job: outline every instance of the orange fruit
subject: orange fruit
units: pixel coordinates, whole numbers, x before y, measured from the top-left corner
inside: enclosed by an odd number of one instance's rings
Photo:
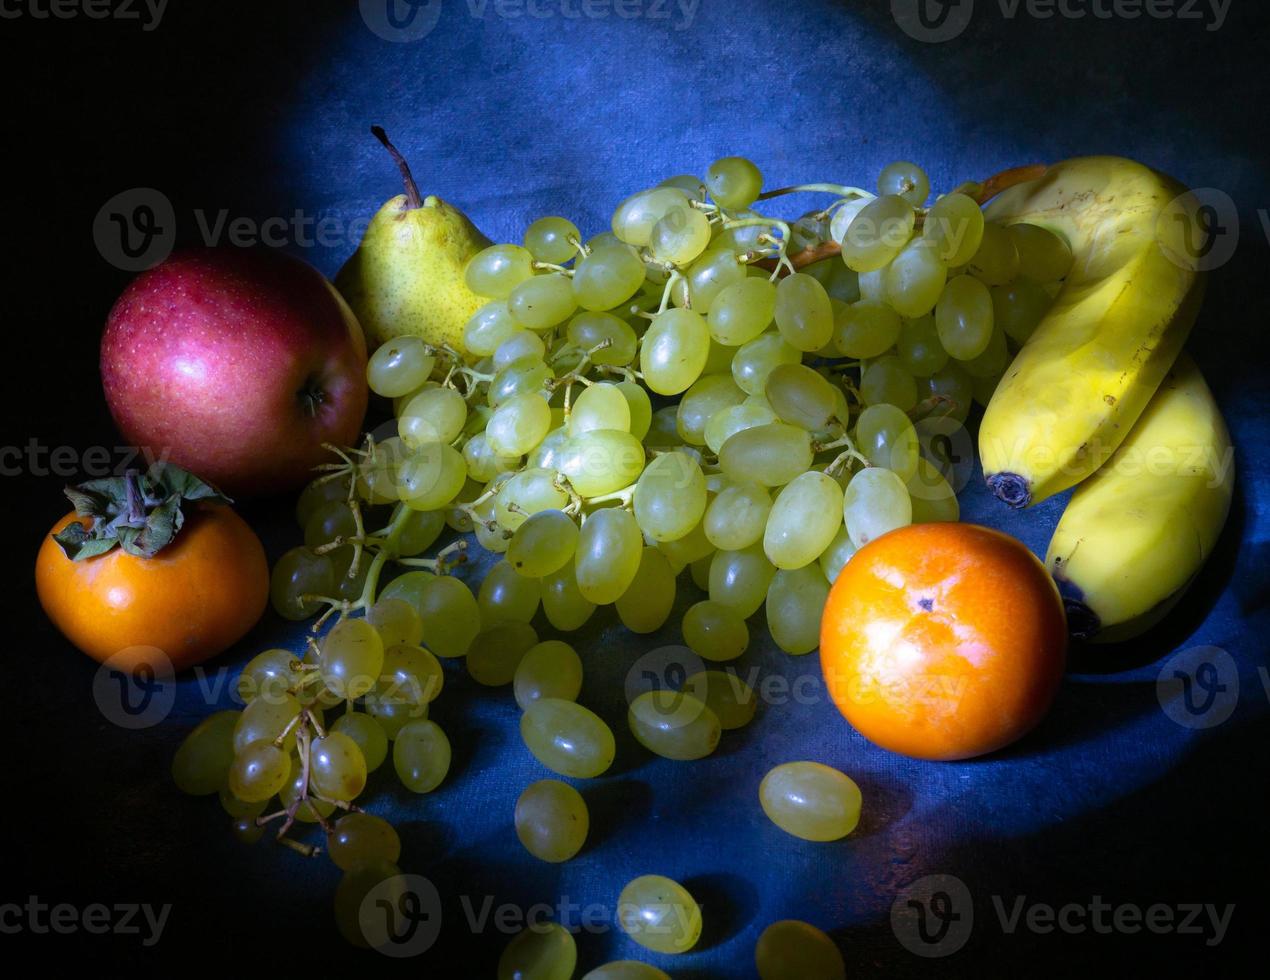
[[[184,526],[171,542],[150,559],[131,555],[116,547],[107,553],[76,562],[68,558],[52,536],[74,520],[88,521],[72,513],[59,520],[43,542],[36,561],[36,586],[41,605],[55,626],[78,648],[102,663],[123,652],[149,663],[153,648],[160,649],[178,672],[218,654],[242,637],[260,618],[268,601],[269,571],[262,543],[248,525],[228,506],[203,502],[188,509]],[[126,657],[114,662],[122,669],[133,669]]]
[[[1067,635],[1064,612],[1057,589],[1041,562],[1017,539],[988,528],[963,523],[927,523],[900,528],[870,542],[849,560],[832,588],[822,619],[821,660],[828,691],[840,711],[861,734],[886,749],[921,759],[954,760],[986,754],[1011,743],[1035,726],[1051,705],[1064,672]]]

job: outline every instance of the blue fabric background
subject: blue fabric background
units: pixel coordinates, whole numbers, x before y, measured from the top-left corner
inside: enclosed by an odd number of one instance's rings
[[[965,949],[932,965],[947,974],[1070,972],[1113,963],[1175,974],[1261,948],[1265,876],[1267,549],[1266,228],[1265,5],[1237,0],[1218,31],[1191,20],[1008,17],[983,0],[960,38],[921,44],[899,30],[886,4],[702,0],[693,16],[594,17],[506,15],[517,7],[440,0],[435,29],[414,43],[390,43],[370,30],[354,4],[181,4],[151,33],[124,25],[27,21],[4,26],[6,54],[33,53],[12,132],[35,135],[28,178],[40,193],[15,195],[22,234],[7,248],[17,357],[57,364],[77,395],[14,403],[15,443],[114,445],[95,380],[95,340],[110,303],[127,278],[94,253],[87,227],[100,204],[125,187],[155,186],[173,200],[183,240],[196,239],[195,208],[260,219],[301,211],[347,228],[400,190],[395,169],[366,129],[381,122],[411,159],[423,190],[459,204],[494,240],[517,240],[532,217],[559,212],[595,234],[624,195],[732,152],[755,158],[771,187],[818,179],[870,185],[885,162],[908,157],[924,164],[937,190],[1014,165],[1100,151],[1136,157],[1193,185],[1224,189],[1240,207],[1241,237],[1233,260],[1215,273],[1191,346],[1228,415],[1242,477],[1222,545],[1185,601],[1158,631],[1122,648],[1078,652],[1053,714],[1027,740],[989,759],[942,765],[905,760],[868,745],[822,697],[817,658],[787,658],[769,643],[760,616],[740,668],[811,683],[809,704],[769,704],[709,760],[689,765],[650,758],[626,732],[620,682],[637,656],[678,640],[678,614],[661,634],[635,639],[602,612],[576,638],[587,672],[581,699],[613,724],[620,748],[612,772],[582,786],[592,812],[592,835],[582,855],[561,867],[535,862],[511,830],[513,802],[527,782],[549,775],[521,746],[511,692],[481,690],[453,668],[434,713],[456,750],[451,776],[436,794],[412,798],[380,772],[367,802],[401,829],[404,868],[432,879],[443,897],[443,939],[415,968],[430,976],[490,976],[507,935],[467,929],[460,902],[612,904],[629,878],[654,871],[683,881],[704,905],[705,935],[697,951],[675,959],[648,955],[618,931],[579,935],[580,973],[610,958],[649,958],[678,977],[752,976],[753,942],[767,923],[801,917],[832,933],[854,975],[919,975],[931,967],[899,943],[888,921],[896,891],[928,874],[957,875],[971,892],[976,923]],[[6,814],[4,894],[55,900],[172,902],[169,930],[152,951],[125,937],[19,937],[50,960],[103,953],[151,969],[230,964],[256,973],[385,965],[346,949],[334,934],[329,901],[339,875],[328,862],[233,842],[215,801],[181,798],[166,771],[182,735],[212,708],[199,680],[182,682],[174,715],[156,729],[127,733],[103,721],[88,698],[94,668],[50,629],[27,591],[17,603],[22,641],[4,657],[25,804]],[[1004,931],[995,909],[1021,896],[1038,903],[1236,903],[1230,933],[1215,947],[1199,936]],[[864,789],[864,821],[849,839],[825,846],[799,842],[770,825],[757,805],[757,782],[774,763],[814,758],[850,773]],[[1160,710],[1155,685],[1166,656],[1197,644],[1216,644],[1233,655],[1240,693],[1232,718],[1206,731],[1180,727]],[[963,517],[1011,532],[1042,553],[1064,500],[1009,514],[974,479],[961,498]],[[21,528],[20,581],[43,528],[63,511],[56,478],[31,474],[5,489],[33,518]],[[253,653],[300,637],[270,614],[245,642],[212,665],[223,682]],[[298,540],[285,503],[246,508],[275,556]],[[340,231],[327,247],[287,246],[332,275],[355,244]],[[823,198],[780,202],[794,216]],[[698,597],[686,582],[679,610]]]

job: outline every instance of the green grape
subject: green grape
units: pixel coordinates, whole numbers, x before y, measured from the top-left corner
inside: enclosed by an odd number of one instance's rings
[[[401,499],[409,508],[422,511],[435,510],[450,502],[461,490],[467,477],[466,464],[463,456],[451,446],[441,443],[430,443],[419,447],[411,456],[402,462],[397,478]]]
[[[361,499],[372,504],[397,503],[399,499],[397,479],[402,462],[410,452],[399,437],[391,437],[375,445],[373,453],[357,464],[356,491]]]
[[[228,768],[222,778],[222,783],[216,792],[222,808],[227,814],[236,819],[246,818],[254,822],[256,818],[264,812],[268,804],[267,800],[257,801],[249,803],[238,799],[229,789],[226,781]]]
[[[817,471],[808,471],[798,476],[786,486],[777,498],[770,513],[764,537],[764,549],[768,558],[776,568],[789,569],[800,568],[816,560],[830,544],[841,524],[842,488],[835,479]]]
[[[413,570],[398,576],[380,591],[380,598],[399,598],[409,602],[415,609],[417,613],[420,608],[422,594],[427,582],[435,578],[434,573],[423,570]],[[415,512],[422,514],[426,512]]]
[[[895,343],[901,332],[902,320],[897,312],[881,302],[862,301],[837,308],[833,339],[835,349],[842,356],[856,359],[877,357],[889,350]]]
[[[707,319],[707,325],[712,338],[719,343],[731,347],[738,347],[758,337],[771,325],[775,317],[777,301],[777,288],[765,277],[759,278],[749,277],[726,286],[713,298]]]
[[[948,356],[939,339],[934,316],[929,314],[916,319],[904,320],[897,345],[897,355],[902,366],[914,376],[927,377],[941,369],[948,361]]]
[[[378,632],[385,650],[401,644],[417,645],[422,637],[422,623],[415,609],[409,602],[399,598],[381,598],[368,610],[365,618]]]
[[[279,792],[278,797],[282,807],[289,810],[295,806],[295,819],[303,823],[316,823],[327,818],[336,808],[334,804],[319,799],[313,795],[305,796],[306,780],[299,768],[298,760],[293,758],[291,763],[292,775],[288,782]]]
[[[405,394],[423,385],[428,379],[435,364],[435,357],[428,352],[422,340],[415,336],[401,336],[392,339],[380,346],[369,359],[367,366],[367,381],[372,391],[383,397],[394,398]]]
[[[937,398],[941,403],[940,414],[945,414],[959,421],[964,421],[968,414],[972,398],[972,380],[958,361],[951,361],[942,369],[925,380],[924,393],[927,397]]]
[[[491,447],[484,433],[478,433],[469,439],[465,444],[462,451],[469,478],[483,483],[489,481],[499,474],[512,472],[519,467],[520,457],[500,454]]]
[[[690,607],[685,613],[682,624],[684,640],[689,648],[704,659],[714,661],[728,661],[739,657],[749,645],[749,631],[743,619],[733,607],[711,600],[703,600]]]
[[[576,967],[577,953],[575,940],[568,930],[556,923],[533,923],[519,933],[504,950],[498,962],[497,980],[570,980]]]
[[[541,336],[528,328],[520,328],[501,342],[493,355],[492,361],[494,370],[499,371],[523,358],[528,358],[537,361],[545,360],[546,346]]]
[[[1050,283],[1065,279],[1071,270],[1073,262],[1072,250],[1066,241],[1053,231],[1039,226],[1025,223],[1018,223],[1007,228],[1007,232],[1016,249],[1019,258],[1018,275],[1036,283]]]
[[[784,364],[776,367],[769,373],[764,391],[767,403],[782,421],[812,431],[824,430],[833,422],[844,422],[836,416],[839,405],[834,392],[834,386],[815,370],[802,364]]]
[[[636,481],[644,468],[645,453],[639,439],[626,431],[598,429],[571,436],[563,447],[557,464],[559,471],[567,477],[575,492],[585,498],[597,497],[625,488]],[[546,505],[557,509],[563,507],[569,498],[562,493],[563,499]],[[504,521],[500,512],[500,522],[513,529],[517,524]],[[547,507],[541,506],[525,510],[532,513]]]
[[[392,942],[392,937],[410,935],[411,924],[401,920],[412,904],[406,901],[407,884],[399,868],[388,861],[359,862],[342,875],[334,896],[335,918],[338,931],[347,942],[360,948],[385,947]],[[378,914],[363,916],[364,907],[372,899]]]
[[[547,387],[554,379],[554,372],[537,356],[527,356],[514,361],[499,369],[489,384],[486,396],[487,405],[493,409],[515,395],[523,393],[531,393],[546,396]]]
[[[327,837],[327,850],[334,864],[343,871],[350,871],[360,865],[375,862],[396,863],[400,857],[401,845],[397,832],[385,819],[368,813],[355,811],[345,814],[336,821]]]
[[[532,451],[547,435],[551,426],[551,410],[546,401],[536,393],[522,393],[513,396],[502,403],[494,412],[489,421],[485,436],[489,448],[495,453],[505,457],[518,457]]]
[[[578,585],[572,556],[567,563],[556,571],[541,578],[543,611],[551,625],[562,632],[571,632],[579,628],[590,618],[596,606],[583,596]]]
[[[654,632],[666,622],[673,607],[676,592],[675,573],[667,557],[655,547],[644,547],[635,577],[624,594],[616,600],[615,607],[621,622],[632,632],[643,634]]]
[[[859,822],[862,798],[858,786],[848,777],[836,769],[814,762],[790,762],[775,767],[767,773],[760,784],[759,795],[762,808],[772,822],[791,835],[805,840],[821,842],[837,840],[851,833]]]
[[[994,324],[1001,327],[1009,338],[1019,345],[1025,344],[1052,306],[1052,301],[1045,289],[1030,280],[1021,278],[1007,285],[990,288]]]
[[[707,589],[711,600],[732,609],[743,619],[750,618],[763,604],[767,591],[776,569],[769,560],[762,543],[756,542],[740,549],[719,551],[711,556]]]
[[[782,920],[770,924],[760,936],[755,949],[755,960],[760,980],[846,980],[846,968],[842,954],[829,936],[810,924],[796,920]]]
[[[398,543],[398,551],[401,556],[409,557],[420,554],[434,543],[446,526],[444,516],[440,511],[427,512],[410,510],[406,518]]]
[[[643,538],[635,517],[628,511],[619,507],[597,510],[589,515],[582,526],[576,548],[575,573],[579,590],[586,600],[598,606],[613,603],[627,590],[637,573],[642,556]]]
[[[394,768],[403,785],[413,792],[421,794],[433,791],[441,784],[448,772],[451,761],[451,747],[448,739],[440,727],[432,720],[411,721],[400,729],[394,742],[392,755]]]
[[[967,195],[959,193],[952,193],[942,197],[933,204],[926,216],[923,228],[923,237],[934,246],[938,255],[949,269],[964,266],[975,256],[983,240],[985,223],[982,211],[978,203]]]
[[[834,319],[829,297],[823,286],[812,276],[801,272],[788,275],[777,286],[774,318],[780,333],[789,345],[800,351],[815,351],[827,345],[833,336]]]
[[[484,491],[484,484],[473,479],[470,473],[462,488],[448,504],[440,510],[431,512],[411,512],[419,514],[440,514],[443,526],[465,534],[475,529],[469,507],[477,500]]]
[[[678,691],[651,690],[637,696],[628,709],[628,726],[638,742],[654,754],[677,761],[689,761],[703,758],[711,754],[717,746],[721,735],[720,721],[712,710],[695,697]]]
[[[335,800],[350,801],[358,796],[364,789],[367,777],[367,763],[357,743],[347,735],[331,730],[326,736],[314,739],[311,744],[309,777],[312,786],[322,796]]]
[[[275,648],[260,653],[246,664],[236,683],[236,694],[245,705],[259,697],[278,699],[285,695],[300,678],[298,671],[300,660],[288,650]]]
[[[777,571],[768,590],[766,601],[766,616],[769,630],[776,645],[785,652],[794,655],[808,654],[818,646],[821,617],[830,586],[816,563],[798,569],[783,569]]]
[[[312,617],[323,605],[314,600],[303,600],[304,596],[331,596],[336,586],[334,567],[329,556],[316,554],[308,547],[297,547],[285,552],[272,569],[270,584],[270,594],[273,609],[285,619],[296,621]]]
[[[575,702],[554,698],[540,698],[529,705],[521,716],[520,731],[525,745],[538,761],[556,773],[573,778],[591,778],[600,775],[610,767],[615,757],[615,740],[612,732],[606,723],[592,712]]]
[[[802,270],[818,279],[835,305],[847,304],[857,302],[860,298],[859,274],[849,269],[840,261],[832,259],[824,259],[813,263]]]
[[[583,670],[581,661],[573,647],[559,640],[548,640],[536,644],[525,653],[516,669],[513,680],[514,697],[523,711],[532,702],[544,697],[556,698],[575,702],[581,689]]]
[[[558,476],[555,470],[535,468],[524,470],[515,474],[502,484],[494,500],[496,519],[501,526],[513,532],[530,516],[544,510],[564,508],[569,499],[567,492],[559,485]],[[584,438],[596,438],[596,433],[587,433]],[[571,445],[580,440],[569,440]]]
[[[705,429],[709,421],[718,413],[727,408],[738,405],[745,400],[746,394],[735,383],[730,373],[705,374],[689,388],[680,401],[677,417],[677,426],[679,434],[685,443],[697,446],[706,445]]]
[[[917,402],[917,390],[914,378],[903,366],[898,357],[887,355],[873,361],[863,370],[859,389],[861,398],[866,405],[874,405],[888,403],[906,411],[914,407]]]
[[[562,450],[568,441],[568,427],[563,425],[552,430],[539,446],[525,458],[525,468],[554,470],[557,466]],[[555,411],[553,406],[553,420]]]
[[[659,220],[650,231],[649,248],[657,260],[683,266],[693,261],[704,251],[711,239],[711,226],[706,214],[686,204],[669,209]]]
[[[395,740],[405,725],[413,722],[426,720],[428,713],[428,704],[417,704],[404,699],[404,695],[390,690],[382,693],[378,688],[365,698],[366,710],[380,727],[388,740]]]
[[[855,552],[856,548],[844,524],[839,529],[830,545],[820,556],[819,563],[822,572],[829,583],[835,582],[841,570]],[[919,466],[925,460],[919,457]]]
[[[631,421],[629,431],[638,439],[643,439],[649,431],[652,419],[652,407],[647,391],[635,381],[622,381],[615,386],[627,401]]]
[[[851,222],[842,241],[842,257],[848,268],[860,273],[881,269],[891,262],[910,239],[915,225],[915,213],[911,204],[903,198],[896,195],[884,195],[873,200],[863,207]]]
[[[680,447],[684,445],[682,438],[678,433],[678,410],[677,405],[667,405],[653,412],[650,419],[650,427],[643,440],[649,449],[662,449]]]
[[[572,280],[572,292],[578,306],[585,310],[594,311],[608,310],[628,301],[637,293],[645,278],[645,265],[636,251],[620,243],[614,243],[594,250],[578,262]]]
[[[514,824],[518,839],[529,853],[540,860],[551,863],[567,862],[580,851],[585,842],[589,828],[589,811],[581,794],[571,786],[556,779],[543,779],[530,784],[519,796],[514,810]]]
[[[911,502],[904,481],[893,471],[880,467],[870,467],[855,473],[845,491],[843,506],[845,525],[856,548],[862,548],[870,541],[893,529],[911,524]]]
[[[700,559],[691,562],[689,566],[690,577],[694,585],[703,592],[707,592],[709,585],[709,568],[713,557],[713,553]]]
[[[621,891],[618,901],[618,922],[623,931],[639,944],[656,952],[673,954],[686,952],[696,945],[701,933],[702,921],[700,908],[689,892],[680,884],[672,879],[656,875],[644,875],[631,880]]]
[[[639,961],[627,960],[609,962],[585,974],[582,980],[670,980],[669,975],[653,966]]]
[[[1005,227],[994,222],[986,222],[984,229],[983,240],[969,263],[970,272],[985,285],[1002,285],[1015,279],[1020,274],[1020,263],[1019,254],[1013,238]]]
[[[775,412],[762,396],[749,395],[743,403],[723,409],[710,416],[704,431],[705,445],[716,455],[728,438],[744,429],[767,424],[778,420]]]
[[[517,669],[526,652],[538,643],[537,631],[526,622],[506,621],[487,626],[473,641],[465,659],[469,675],[482,686],[497,687],[512,683]]]
[[[491,300],[475,312],[465,324],[463,332],[463,346],[471,354],[481,357],[492,356],[502,343],[514,334],[523,329],[512,315],[506,300]]]
[[[598,382],[586,388],[573,403],[568,424],[570,435],[577,435],[597,429],[605,429],[629,432],[631,427],[631,413],[630,404],[622,391],[614,383]]]
[[[912,509],[912,523],[922,523],[958,520],[960,515],[957,497],[940,470],[925,457],[920,457],[916,471],[906,484],[910,496]]]
[[[344,619],[334,625],[324,638],[321,645],[321,675],[327,688],[341,697],[353,700],[366,694],[374,685],[383,668],[384,645],[376,628],[364,619]]]
[[[407,644],[399,644],[386,649],[382,674],[375,690],[376,696],[380,701],[393,701],[409,704],[426,704],[438,697],[444,682],[444,672],[437,658],[429,651],[420,646]]]
[[[239,717],[238,711],[217,711],[201,721],[182,742],[173,759],[171,772],[178,789],[189,795],[209,795],[216,792],[224,785],[235,756],[234,734]]]
[[[567,330],[568,341],[582,350],[589,351],[606,342],[608,346],[589,354],[593,364],[626,366],[635,358],[637,347],[637,337],[630,324],[609,313],[588,311],[577,314],[570,320]]]
[[[560,510],[553,509],[538,512],[523,522],[512,535],[507,552],[507,561],[516,572],[531,579],[537,579],[557,571],[570,561],[575,555],[579,531],[576,522]]]
[[[655,317],[644,336],[640,353],[640,365],[645,383],[650,390],[663,395],[674,395],[686,390],[703,372],[709,351],[709,333],[704,319],[699,313],[685,309],[671,309]]]
[[[683,684],[682,693],[703,703],[717,717],[721,729],[726,731],[742,728],[752,720],[757,710],[757,699],[752,689],[732,671],[704,670],[689,676]]]
[[[422,645],[438,657],[462,657],[482,627],[477,600],[464,582],[450,576],[439,576],[425,584],[418,609],[424,628]]]
[[[856,425],[856,446],[869,460],[872,465],[887,468],[897,473],[902,480],[907,480],[916,470],[920,453],[920,448],[915,428],[906,413],[892,404],[875,404],[866,408],[860,415]]]
[[[986,347],[976,357],[963,361],[962,365],[968,375],[974,380],[997,379],[1004,372],[1009,356],[1005,332],[998,326],[994,326]]]
[[[929,180],[923,169],[914,163],[903,161],[897,161],[887,165],[880,173],[877,185],[879,195],[897,195],[903,198],[914,207],[921,207],[929,194],[930,186]]]
[[[886,298],[891,307],[904,317],[920,317],[932,312],[943,290],[947,279],[947,267],[927,241],[919,236],[910,241],[885,270]]]
[[[886,267],[866,273],[858,273],[857,281],[861,295],[860,302],[882,304],[886,304],[887,300],[886,277]]]
[[[328,553],[333,565],[335,574],[335,585],[334,598],[358,601],[362,595],[370,563],[363,554],[362,561],[355,567],[353,563],[356,556],[353,545],[345,545]]]
[[[478,594],[478,605],[480,609],[482,623],[488,626],[502,622],[513,622],[528,623],[537,611],[540,599],[540,586],[536,578],[530,578],[518,573],[509,561],[504,560],[496,563],[490,568],[482,582]]]
[[[663,180],[656,186],[661,187],[677,187],[692,199],[704,200],[707,193],[701,178],[688,174],[681,174]]]
[[[373,772],[381,766],[387,757],[388,741],[383,728],[377,720],[365,712],[349,711],[339,717],[332,726],[331,731],[342,735],[352,740],[358,747],[361,752],[368,772]]]
[[[747,481],[737,481],[720,492],[708,506],[704,519],[704,532],[709,542],[722,551],[733,551],[746,548],[761,540],[772,504],[769,492],[763,487]]]
[[[719,461],[724,473],[736,481],[751,480],[764,486],[782,486],[810,468],[812,460],[811,434],[805,430],[779,421],[746,429],[735,434],[720,448]]]
[[[704,535],[704,518],[687,535],[672,541],[657,542],[656,546],[669,560],[676,573],[691,564],[711,555],[715,549]]]
[[[465,268],[465,281],[469,289],[480,296],[496,299],[506,299],[515,287],[534,275],[532,254],[525,248],[511,244],[500,244],[487,247],[472,257]]]
[[[276,794],[286,783],[290,775],[291,761],[287,752],[268,741],[260,740],[251,743],[238,751],[228,771],[228,787],[235,797],[247,803],[266,801]]]
[[[690,197],[677,187],[659,187],[632,195],[619,204],[612,217],[611,225],[613,234],[627,244],[638,247],[649,245],[652,231],[657,222],[671,210],[685,206]]]
[[[731,369],[737,385],[749,395],[762,394],[768,374],[779,364],[793,364],[802,362],[800,350],[789,345],[779,332],[768,332],[741,346],[734,355]]]
[[[754,163],[743,157],[734,156],[718,159],[708,167],[705,183],[707,189],[716,203],[729,210],[749,208],[757,199],[762,188],[762,175]]]
[[[351,537],[357,533],[355,519],[345,499],[332,501],[317,508],[304,528],[305,546],[312,549],[333,541],[338,537]]]
[[[252,743],[260,741],[274,742],[302,711],[303,707],[298,699],[291,693],[285,693],[275,697],[258,697],[248,704],[242,712],[237,714],[233,738],[234,752],[241,753]],[[284,741],[284,746],[289,752],[295,743],[294,731]]]
[[[565,321],[574,313],[578,305],[571,277],[555,272],[528,278],[515,286],[508,298],[509,310],[518,323],[529,330],[545,330]]]
[[[715,298],[727,286],[744,280],[748,274],[747,267],[738,261],[735,253],[730,248],[710,248],[688,270],[685,279],[681,281],[672,298],[676,305],[682,307],[690,304],[691,309],[704,316],[708,314]]]
[[[579,228],[566,218],[555,216],[537,218],[526,230],[523,241],[524,246],[537,261],[555,264],[563,264],[571,260],[577,253],[577,247],[570,240],[581,242]]]
[[[314,514],[324,505],[334,502],[346,502],[348,495],[348,480],[341,479],[318,478],[307,485],[298,497],[295,509],[296,524],[302,529],[306,528]]]
[[[707,506],[707,495],[705,478],[697,461],[682,450],[674,450],[656,457],[645,469],[635,486],[633,498],[634,515],[640,529],[655,542],[674,541],[687,535],[701,520]]]

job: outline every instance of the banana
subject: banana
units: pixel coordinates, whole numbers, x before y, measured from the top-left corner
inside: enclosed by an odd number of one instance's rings
[[[1079,637],[1107,643],[1144,633],[1176,603],[1214,547],[1228,515],[1235,476],[1233,454],[1226,425],[1202,375],[1189,357],[1183,353],[1123,442],[1107,462],[1076,489],[1054,533],[1045,560],[1064,597],[1070,630]]]
[[[983,470],[993,493],[1016,509],[1036,503],[1074,485],[1095,471],[1115,450],[1143,410],[1184,343],[1202,301],[1203,277],[1185,262],[1196,217],[1170,204],[1186,191],[1173,180],[1129,159],[1089,156],[1051,166],[1043,177],[1005,190],[986,210],[987,219],[1007,224],[1028,222],[1060,233],[1072,246],[1074,264],[1052,307],[1003,376],[984,415],[979,440]]]

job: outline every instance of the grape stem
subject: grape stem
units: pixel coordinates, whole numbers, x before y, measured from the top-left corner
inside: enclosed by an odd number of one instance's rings
[[[566,267],[562,265],[540,261],[534,261],[531,266],[535,269],[553,271],[571,277],[574,275],[574,270]]]
[[[833,194],[843,198],[852,197],[873,200],[876,195],[861,188],[830,183],[812,183],[785,187],[771,190],[760,194],[757,200],[762,201],[793,193],[808,192],[816,193],[820,192]]]

